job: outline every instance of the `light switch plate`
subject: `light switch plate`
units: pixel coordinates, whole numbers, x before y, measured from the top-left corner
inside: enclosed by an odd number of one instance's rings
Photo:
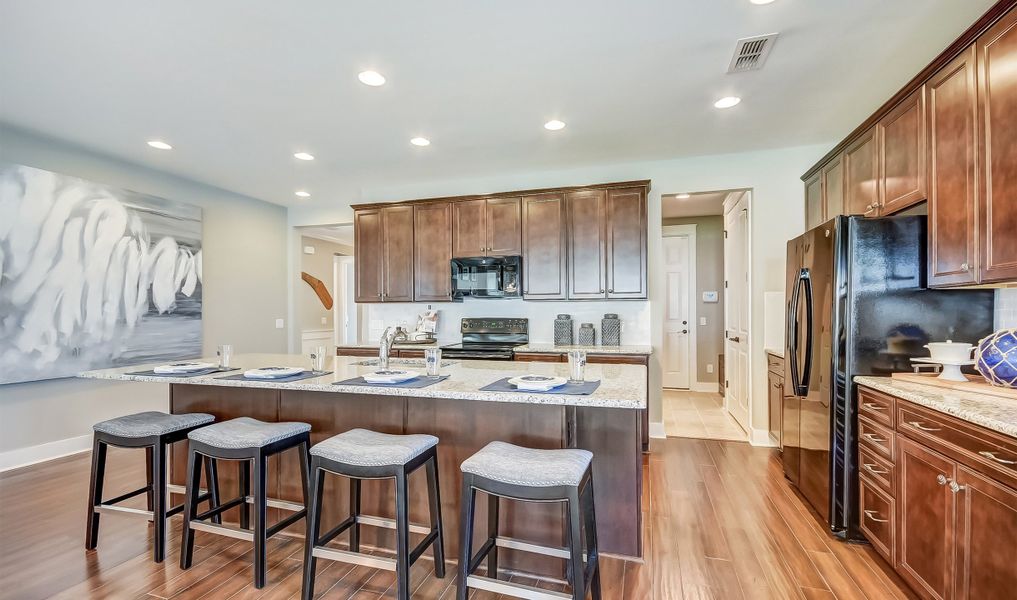
[[[714,371],[714,366],[711,362],[706,365],[706,369],[707,373],[713,373]]]
[[[284,327],[284,319],[280,318],[275,320],[275,327],[278,329],[283,329]]]
[[[707,324],[707,318],[705,317],[700,317],[699,320],[699,325],[702,326],[706,326]]]

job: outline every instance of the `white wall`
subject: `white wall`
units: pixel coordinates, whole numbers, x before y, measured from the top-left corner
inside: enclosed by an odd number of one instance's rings
[[[0,160],[37,167],[200,206],[203,210],[203,333],[205,354],[211,354],[218,343],[232,343],[239,352],[285,352],[287,331],[275,328],[275,319],[287,316],[286,211],[281,207],[101,155],[80,148],[5,126],[0,126]],[[168,406],[168,386],[160,384],[122,383],[67,379],[0,386],[0,469],[52,457],[90,447],[91,425],[97,421],[143,410],[166,410]],[[138,152],[147,151],[140,139]]]
[[[659,271],[661,262],[661,193],[747,188],[752,189],[752,340],[753,357],[752,374],[753,413],[750,418],[756,442],[767,443],[766,366],[763,354],[763,293],[784,289],[785,242],[804,231],[803,188],[799,177],[833,145],[832,141],[826,144],[751,152],[656,161],[621,163],[553,171],[531,171],[474,179],[436,180],[363,189],[357,198],[336,199],[330,206],[309,206],[290,209],[289,220],[293,226],[351,222],[350,203],[397,200],[643,179],[652,179],[649,201],[649,269],[651,274]],[[651,325],[661,321],[663,313],[663,286],[659,278],[650,276],[650,339],[658,356],[650,361],[650,419],[655,422],[661,422],[659,352],[662,342],[660,328]],[[292,253],[298,243],[290,243]]]

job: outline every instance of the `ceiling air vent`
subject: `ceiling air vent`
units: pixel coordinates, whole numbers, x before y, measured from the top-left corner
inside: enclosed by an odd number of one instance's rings
[[[737,40],[735,51],[729,66],[728,73],[736,73],[760,69],[765,62],[779,33],[744,38]]]

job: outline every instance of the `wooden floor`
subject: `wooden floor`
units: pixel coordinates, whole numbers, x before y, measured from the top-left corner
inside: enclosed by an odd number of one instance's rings
[[[646,562],[603,561],[604,599],[737,599],[741,598],[852,599],[909,598],[899,581],[867,546],[846,544],[832,539],[783,479],[776,452],[741,443],[687,439],[653,440],[644,471],[646,482],[644,499]],[[250,543],[199,532],[193,568],[182,572],[177,563],[179,522],[176,518],[167,561],[159,566],[150,560],[148,523],[130,517],[104,516],[98,551],[83,550],[84,516],[89,464],[87,455],[79,455],[0,475],[0,599],[67,598],[293,598],[300,592],[301,540],[279,536],[269,541],[269,585],[261,591],[252,588]],[[334,599],[394,598],[394,576],[390,573],[319,560],[318,597]],[[107,486],[108,497],[143,480],[143,453],[110,450],[108,473],[115,474]],[[434,577],[431,563],[422,559],[413,569],[414,598],[454,598],[454,567],[443,581]],[[564,583],[544,582],[546,588],[565,590]],[[491,600],[495,595],[474,593],[472,599]]]

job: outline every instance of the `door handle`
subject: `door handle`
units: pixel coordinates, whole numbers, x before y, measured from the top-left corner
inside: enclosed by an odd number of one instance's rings
[[[737,343],[741,342],[740,341],[740,337],[738,336],[733,336],[735,337],[730,337],[729,340],[730,341]]]
[[[681,333],[686,334],[688,333],[688,330],[687,329],[683,329]]]

